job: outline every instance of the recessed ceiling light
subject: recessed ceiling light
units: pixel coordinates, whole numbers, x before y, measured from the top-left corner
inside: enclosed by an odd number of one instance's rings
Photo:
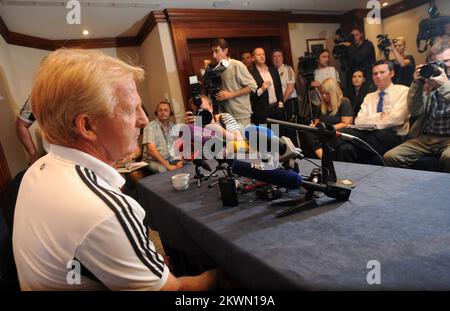
[[[213,6],[217,8],[221,8],[229,6],[231,4],[232,0],[221,0],[219,1],[215,1],[213,4]]]
[[[86,36],[89,35],[89,31],[87,30],[83,30],[82,34]]]
[[[248,6],[250,5],[250,1],[244,1],[242,4],[243,7]]]
[[[388,4],[388,2],[385,2],[381,5],[383,6],[387,6]]]

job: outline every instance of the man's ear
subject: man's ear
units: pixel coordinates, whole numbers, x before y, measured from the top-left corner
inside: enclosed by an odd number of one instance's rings
[[[79,114],[75,119],[75,123],[76,131],[80,137],[89,141],[95,141],[97,137],[97,135],[95,131],[95,126],[92,118],[85,114]]]
[[[225,47],[224,52],[228,57],[228,48],[226,48]]]
[[[394,77],[395,73],[395,72],[396,71],[392,70],[391,69],[390,74],[391,79]]]

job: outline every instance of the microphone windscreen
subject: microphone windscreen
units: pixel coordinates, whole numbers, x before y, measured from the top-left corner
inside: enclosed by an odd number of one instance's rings
[[[250,140],[250,137],[257,137],[258,134],[263,135],[270,138],[274,135],[272,130],[268,128],[263,126],[252,125],[250,126],[249,126],[244,129],[244,133],[246,140]]]
[[[235,160],[232,166],[232,172],[238,175],[254,179],[289,189],[298,189],[302,182],[302,176],[295,172],[291,170],[287,170],[279,168],[271,170],[263,170],[257,169],[252,167],[251,163],[243,161]]]

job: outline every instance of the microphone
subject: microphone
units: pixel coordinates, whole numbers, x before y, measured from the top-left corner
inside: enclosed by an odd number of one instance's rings
[[[302,159],[303,155],[301,149],[294,146],[292,142],[289,138],[284,136],[279,138],[275,135],[272,130],[262,126],[257,126],[253,125],[246,128],[244,133],[246,138],[249,142],[250,146],[263,153],[267,151],[262,149],[266,147],[278,146],[278,150],[279,160],[281,162],[287,161],[291,159]],[[266,148],[269,153],[273,150]],[[260,142],[266,142],[266,145],[262,144]]]
[[[224,149],[227,143],[222,138],[218,137],[214,131],[192,124],[188,124],[186,125],[182,125],[179,130],[179,138],[177,143],[175,146],[175,152],[181,153],[183,158],[190,159],[194,158],[197,159],[201,158],[212,159]]]
[[[272,130],[268,128],[263,126],[252,125],[244,129],[244,134],[246,138],[249,142],[250,148],[254,149],[260,152],[272,152],[272,147],[277,148],[280,155],[286,151],[286,145],[280,142],[280,139],[276,136],[274,134]]]
[[[253,168],[251,163],[243,161],[235,160],[232,166],[232,171],[234,174],[258,180],[264,182],[272,184],[289,189],[297,189],[301,186],[302,182],[302,177],[297,173],[291,170],[280,169],[280,168],[272,170],[262,170]]]
[[[335,132],[335,136],[348,141],[355,140],[359,140],[359,138],[355,136],[337,131],[335,130],[333,125],[320,123],[317,127],[313,127],[305,125],[288,122],[274,119],[267,118],[267,122],[281,125],[305,132],[309,132],[318,136],[323,134],[328,135],[333,135],[333,132]]]

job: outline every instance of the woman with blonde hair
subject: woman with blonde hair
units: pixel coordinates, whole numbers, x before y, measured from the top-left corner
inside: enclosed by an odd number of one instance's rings
[[[338,130],[347,127],[353,123],[353,109],[350,100],[343,96],[342,90],[341,90],[337,81],[333,78],[327,78],[322,83],[320,88],[322,100],[318,110],[311,125],[311,126],[315,126],[320,123],[332,124]],[[314,136],[307,134],[306,137],[316,155],[320,158],[322,158],[322,152],[321,143]]]

